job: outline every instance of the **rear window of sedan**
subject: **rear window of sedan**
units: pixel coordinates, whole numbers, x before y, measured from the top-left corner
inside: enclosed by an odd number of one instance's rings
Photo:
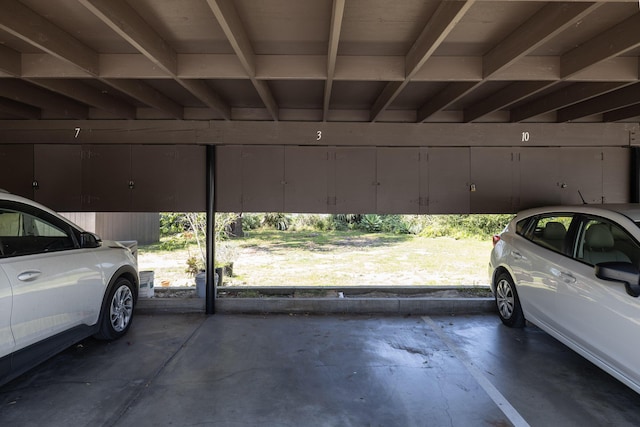
[[[561,214],[546,214],[523,220],[517,223],[517,232],[529,240],[539,245],[556,252],[564,253],[566,249],[566,236],[574,215],[569,213],[563,213]]]

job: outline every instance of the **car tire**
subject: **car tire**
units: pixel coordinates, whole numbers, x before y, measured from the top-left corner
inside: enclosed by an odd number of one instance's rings
[[[507,326],[517,328],[521,328],[525,326],[525,319],[514,282],[510,275],[504,272],[497,276],[495,291],[495,301],[501,321]]]
[[[132,323],[135,298],[134,297],[134,288],[132,282],[128,279],[124,277],[119,277],[111,288],[103,305],[102,312],[99,319],[99,330],[93,337],[103,340],[115,340],[126,334]]]

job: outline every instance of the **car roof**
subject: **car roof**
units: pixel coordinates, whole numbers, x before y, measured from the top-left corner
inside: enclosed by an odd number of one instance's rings
[[[559,212],[569,212],[600,215],[605,215],[612,213],[616,213],[627,217],[635,222],[640,222],[640,203],[627,203],[625,204],[593,204],[569,205],[547,206],[529,209],[519,212],[517,216],[521,218],[544,213]]]

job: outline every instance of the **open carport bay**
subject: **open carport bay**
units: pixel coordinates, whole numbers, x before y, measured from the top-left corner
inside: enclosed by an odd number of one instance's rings
[[[505,328],[494,315],[377,317],[361,316],[251,315],[139,314],[130,333],[122,340],[109,344],[89,339],[71,348],[23,376],[0,388],[0,424],[8,426],[144,426],[148,425],[283,426],[504,426],[512,425],[559,426],[636,425],[640,412],[640,396],[533,326],[520,330]]]

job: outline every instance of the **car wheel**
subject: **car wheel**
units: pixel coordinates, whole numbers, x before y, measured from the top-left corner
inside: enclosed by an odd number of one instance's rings
[[[520,328],[525,326],[525,320],[524,316],[516,289],[512,279],[508,273],[501,273],[497,279],[495,291],[495,299],[501,321],[507,326]]]
[[[95,337],[99,339],[108,340],[113,340],[125,335],[131,325],[133,319],[134,297],[133,284],[128,279],[121,277],[116,282],[109,292],[100,317],[100,328]]]

